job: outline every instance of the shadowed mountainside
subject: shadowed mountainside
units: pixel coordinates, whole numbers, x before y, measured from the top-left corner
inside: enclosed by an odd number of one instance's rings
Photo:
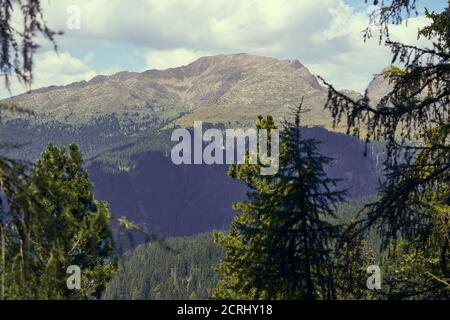
[[[238,126],[247,127],[253,125],[258,115],[272,115],[276,119],[287,116],[288,110],[304,98],[304,104],[310,111],[304,114],[302,120],[303,125],[324,126],[304,129],[305,136],[325,141],[320,150],[326,155],[335,159],[327,172],[332,177],[344,179],[340,187],[350,187],[349,197],[353,198],[375,194],[383,152],[371,145],[368,157],[364,157],[364,145],[356,139],[342,134],[330,132],[332,116],[323,108],[328,92],[298,60],[282,60],[245,54],[233,54],[204,57],[186,66],[164,70],[151,70],[140,73],[122,72],[109,76],[98,76],[88,81],[39,89],[7,100],[34,112],[34,117],[21,114],[6,114],[6,120],[0,127],[1,143],[20,144],[20,148],[9,150],[7,156],[34,162],[47,144],[66,145],[72,142],[79,144],[87,163],[98,197],[109,202],[115,215],[124,215],[138,222],[147,224],[152,231],[166,236],[187,235],[226,227],[234,214],[230,204],[243,198],[246,189],[226,176],[227,165],[175,166],[170,162],[170,136],[173,126],[191,127],[195,119],[223,129]],[[378,97],[385,86],[378,76],[371,85]]]
[[[144,223],[153,232],[166,236],[189,235],[227,227],[235,213],[230,207],[233,203],[244,199],[246,187],[227,176],[228,165],[174,165],[169,156],[161,152],[149,152],[134,156],[133,162],[135,165],[132,170],[119,172],[107,170],[101,162],[93,162],[88,168],[91,178],[94,182],[97,197],[110,203],[113,214],[118,216],[125,215],[137,222]],[[376,158],[378,152],[370,153],[364,158],[364,144],[357,139],[341,134],[332,133],[322,128],[304,128],[303,133],[305,138],[315,138],[323,142],[320,146],[320,151],[325,155],[335,159],[326,170],[328,176],[343,179],[338,188],[350,188],[348,198],[355,198],[375,194],[378,183],[380,160]]]

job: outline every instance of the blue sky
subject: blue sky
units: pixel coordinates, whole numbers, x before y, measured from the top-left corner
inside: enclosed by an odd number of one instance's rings
[[[428,8],[429,10],[433,10],[437,11],[442,10],[445,6],[445,1],[433,0],[418,0],[417,3],[417,7],[419,11],[424,10],[421,8]],[[369,0],[366,4],[364,0],[345,0],[345,2],[353,7],[357,10],[365,10],[369,4],[373,3],[373,0],[371,1]]]
[[[374,75],[390,63],[389,49],[378,45],[376,38],[364,44],[361,31],[367,26],[368,13],[373,7],[362,0],[157,0],[135,0],[131,2],[119,0],[44,0],[45,15],[51,28],[64,31],[64,35],[58,38],[59,55],[55,54],[48,44],[44,43],[36,56],[34,88],[52,85],[64,85],[75,81],[88,80],[98,74],[111,74],[124,70],[141,72],[151,68],[163,69],[188,64],[200,56],[224,53],[244,52],[284,59],[298,59],[314,73],[323,76],[338,87],[362,91]],[[391,29],[394,39],[415,44],[417,28],[426,24],[426,19],[422,16],[410,18],[408,26],[396,26]],[[418,8],[425,6],[435,10],[441,10],[448,0],[418,0]],[[26,90],[17,84],[13,84],[13,95]]]

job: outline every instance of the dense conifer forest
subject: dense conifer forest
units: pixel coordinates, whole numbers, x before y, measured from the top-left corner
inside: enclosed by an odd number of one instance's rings
[[[390,31],[420,13],[415,0],[371,1],[375,9],[369,16],[361,41],[375,38],[390,51],[391,59],[371,83],[384,90],[367,90],[362,93],[341,89],[325,78],[311,74],[300,62],[241,54],[221,55],[201,58],[187,66],[159,71],[154,69],[140,73],[122,72],[60,87],[48,87],[0,101],[0,300],[190,299],[253,300],[450,300],[450,1],[443,1],[438,10],[420,9],[425,24],[416,29],[417,45],[401,43]],[[60,33],[47,25],[41,0],[0,0],[0,74],[8,91],[14,78],[29,89],[33,81],[35,57],[42,40],[56,50]],[[175,127],[190,137],[190,130],[180,127],[198,116],[212,121],[206,126],[217,127],[208,147],[210,160],[226,147],[217,143],[222,131],[236,125],[251,126],[258,144],[243,137],[240,150],[231,149],[230,155],[241,154],[242,161],[228,163],[216,170],[204,171],[186,162],[192,172],[181,166],[168,157]],[[204,136],[183,152],[183,157],[204,158]],[[115,200],[114,206],[97,193],[93,175]],[[322,117],[331,134],[323,128],[304,128]],[[158,187],[170,189],[163,198]],[[98,165],[107,170],[88,171]],[[17,140],[21,132],[28,141]],[[323,142],[319,137],[333,137]],[[164,167],[175,174],[165,174]]]

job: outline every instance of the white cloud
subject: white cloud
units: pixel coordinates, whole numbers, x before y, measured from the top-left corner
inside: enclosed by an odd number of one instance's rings
[[[341,89],[351,89],[363,92],[374,75],[391,64],[391,53],[390,48],[379,44],[378,26],[372,27],[373,37],[365,42],[363,40],[363,31],[368,27],[368,15],[362,12],[356,13],[348,6],[343,5],[328,9],[331,19],[328,27],[317,32],[311,37],[311,46],[317,50],[322,49],[326,53],[318,53],[316,58],[303,63],[315,73],[321,75],[329,82],[334,84]],[[409,44],[417,44],[417,29],[427,24],[426,17],[421,16],[408,19],[407,23],[390,27],[391,40],[398,41]],[[425,45],[429,42],[421,40],[419,45]]]
[[[186,65],[190,63],[203,56],[207,55],[207,53],[203,52],[189,50],[184,48],[178,48],[171,50],[150,50],[147,55],[146,59],[147,69],[164,69]]]
[[[47,51],[36,56],[36,68],[35,70],[38,74],[38,76],[45,73],[50,74],[60,74],[61,76],[70,77],[74,75],[78,76],[80,75],[85,75],[91,72],[89,69],[91,63],[94,57],[93,53],[89,53],[81,59],[76,58],[72,56],[67,52],[57,53],[53,51]]]
[[[372,76],[390,63],[389,49],[378,45],[377,36],[364,44],[361,32],[368,24],[368,13],[374,9],[368,6],[366,11],[356,11],[342,0],[217,0],[213,1],[195,0],[134,0],[132,4],[121,0],[62,0],[49,2],[44,9],[51,28],[66,32],[59,40],[60,47],[68,52],[76,51],[93,52],[100,47],[111,47],[109,56],[122,55],[116,49],[127,45],[147,53],[141,56],[135,56],[143,61],[142,67],[161,68],[174,67],[188,63],[205,54],[244,52],[280,58],[296,58],[316,73],[331,81],[339,88],[347,88],[361,91],[366,87]],[[76,77],[81,80],[95,70],[95,62],[79,59],[70,63],[71,67],[66,69],[63,77],[59,72],[47,71],[54,75],[54,80],[48,75],[48,81],[57,84]],[[425,22],[423,17],[411,19],[409,26],[394,26],[392,30],[395,38],[414,43],[418,26]],[[79,4],[81,11],[81,30],[68,30],[66,26],[68,16],[67,7]],[[36,79],[44,71],[36,69]]]
[[[72,56],[71,54],[65,51],[58,54],[53,50],[39,53],[35,56],[34,77],[31,89],[39,88],[54,85],[66,85],[77,81],[88,80],[95,76],[97,72],[93,70],[91,65],[94,57],[92,53],[89,53],[84,57],[80,59]],[[21,93],[28,90],[28,89],[16,80],[12,78],[11,89],[11,94],[7,92],[3,91],[1,97],[2,98]]]

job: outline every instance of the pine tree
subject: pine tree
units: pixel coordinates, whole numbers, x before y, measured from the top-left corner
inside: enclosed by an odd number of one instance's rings
[[[7,267],[2,269],[2,276],[7,279],[1,284],[5,292],[2,298],[9,299],[64,299],[99,298],[106,284],[114,273],[116,267],[112,258],[114,242],[111,227],[111,215],[106,203],[94,199],[93,187],[82,164],[82,157],[76,145],[70,145],[68,155],[64,148],[58,148],[50,144],[43,153],[30,174],[30,179],[10,195],[9,211],[1,217],[2,244],[7,247],[5,258],[0,262]],[[65,271],[71,264],[81,268],[81,290],[69,290],[66,283],[68,276]]]
[[[415,242],[399,240],[392,243],[389,248],[389,254],[384,255],[381,263],[383,278],[383,285],[379,292],[379,297],[385,299],[397,300],[401,299],[424,300],[429,300],[433,299],[442,300],[448,300],[450,297],[450,292],[449,288],[445,283],[440,266],[440,255],[439,251],[434,250],[430,252],[425,248],[420,249]]]
[[[247,194],[248,200],[237,203],[233,208],[239,213],[234,219],[228,233],[216,233],[216,241],[226,249],[226,257],[219,267],[219,272],[223,277],[215,293],[215,298],[232,299],[311,299],[332,298],[329,290],[332,286],[328,269],[332,263],[332,250],[333,240],[337,235],[337,227],[328,222],[334,215],[333,204],[342,199],[343,192],[336,189],[336,180],[325,177],[324,167],[332,160],[318,153],[318,140],[301,138],[300,117],[303,111],[301,104],[294,114],[294,122],[285,122],[281,133],[280,162],[278,174],[271,176],[263,176],[259,174],[260,164],[231,165],[229,172],[230,176],[245,183],[250,190]],[[259,117],[256,128],[269,130],[276,129],[272,117]]]
[[[33,59],[35,51],[39,48],[36,38],[40,37],[50,41],[56,47],[55,36],[60,33],[55,32],[46,25],[40,0],[16,1],[7,0],[0,3],[0,18],[1,22],[0,35],[1,48],[0,55],[0,70],[5,82],[5,87],[9,91],[11,77],[15,76],[21,83],[30,86],[33,78]],[[24,280],[24,274],[19,275],[17,270],[13,270],[10,266],[19,266],[19,270],[24,270],[24,257],[18,254],[25,244],[14,241],[15,237],[21,232],[20,236],[28,236],[22,232],[25,220],[23,215],[9,210],[8,204],[12,203],[16,196],[25,190],[28,182],[28,172],[22,163],[8,159],[0,155],[0,242],[1,248],[0,263],[0,299],[20,296],[19,292]],[[0,110],[5,111],[18,112],[30,114],[30,110],[25,110],[12,104],[0,103]],[[0,141],[0,149],[18,147],[4,141]],[[13,17],[18,18],[22,21],[21,25],[13,22]]]
[[[329,97],[326,107],[331,110],[336,124],[343,120],[347,123],[348,131],[358,137],[364,133],[367,141],[374,139],[386,141],[387,158],[385,162],[386,179],[381,187],[381,198],[371,205],[369,214],[363,223],[363,228],[376,228],[382,236],[384,248],[390,247],[393,241],[401,240],[409,242],[407,247],[421,251],[424,259],[439,256],[439,270],[433,269],[440,285],[449,284],[450,234],[450,199],[448,188],[450,181],[450,121],[449,117],[450,93],[450,4],[440,13],[424,11],[431,24],[418,31],[418,37],[430,40],[432,46],[424,48],[408,45],[393,41],[389,37],[389,24],[399,24],[412,13],[417,11],[414,0],[392,0],[389,5],[385,5],[375,14],[380,30],[380,41],[385,40],[385,44],[391,48],[393,56],[392,63],[400,64],[386,70],[382,75],[391,82],[392,89],[378,101],[371,101],[367,91],[361,99],[354,99],[337,90],[331,85],[325,82],[329,88]],[[366,38],[372,36],[370,25],[365,35]],[[429,277],[425,274],[420,274],[424,279]]]
[[[344,300],[352,300],[373,299],[377,297],[368,289],[366,283],[368,275],[366,271],[368,266],[375,264],[375,255],[370,245],[358,229],[358,226],[353,220],[346,224],[341,237],[336,244],[335,257],[333,267],[334,284],[336,293],[336,298]]]

